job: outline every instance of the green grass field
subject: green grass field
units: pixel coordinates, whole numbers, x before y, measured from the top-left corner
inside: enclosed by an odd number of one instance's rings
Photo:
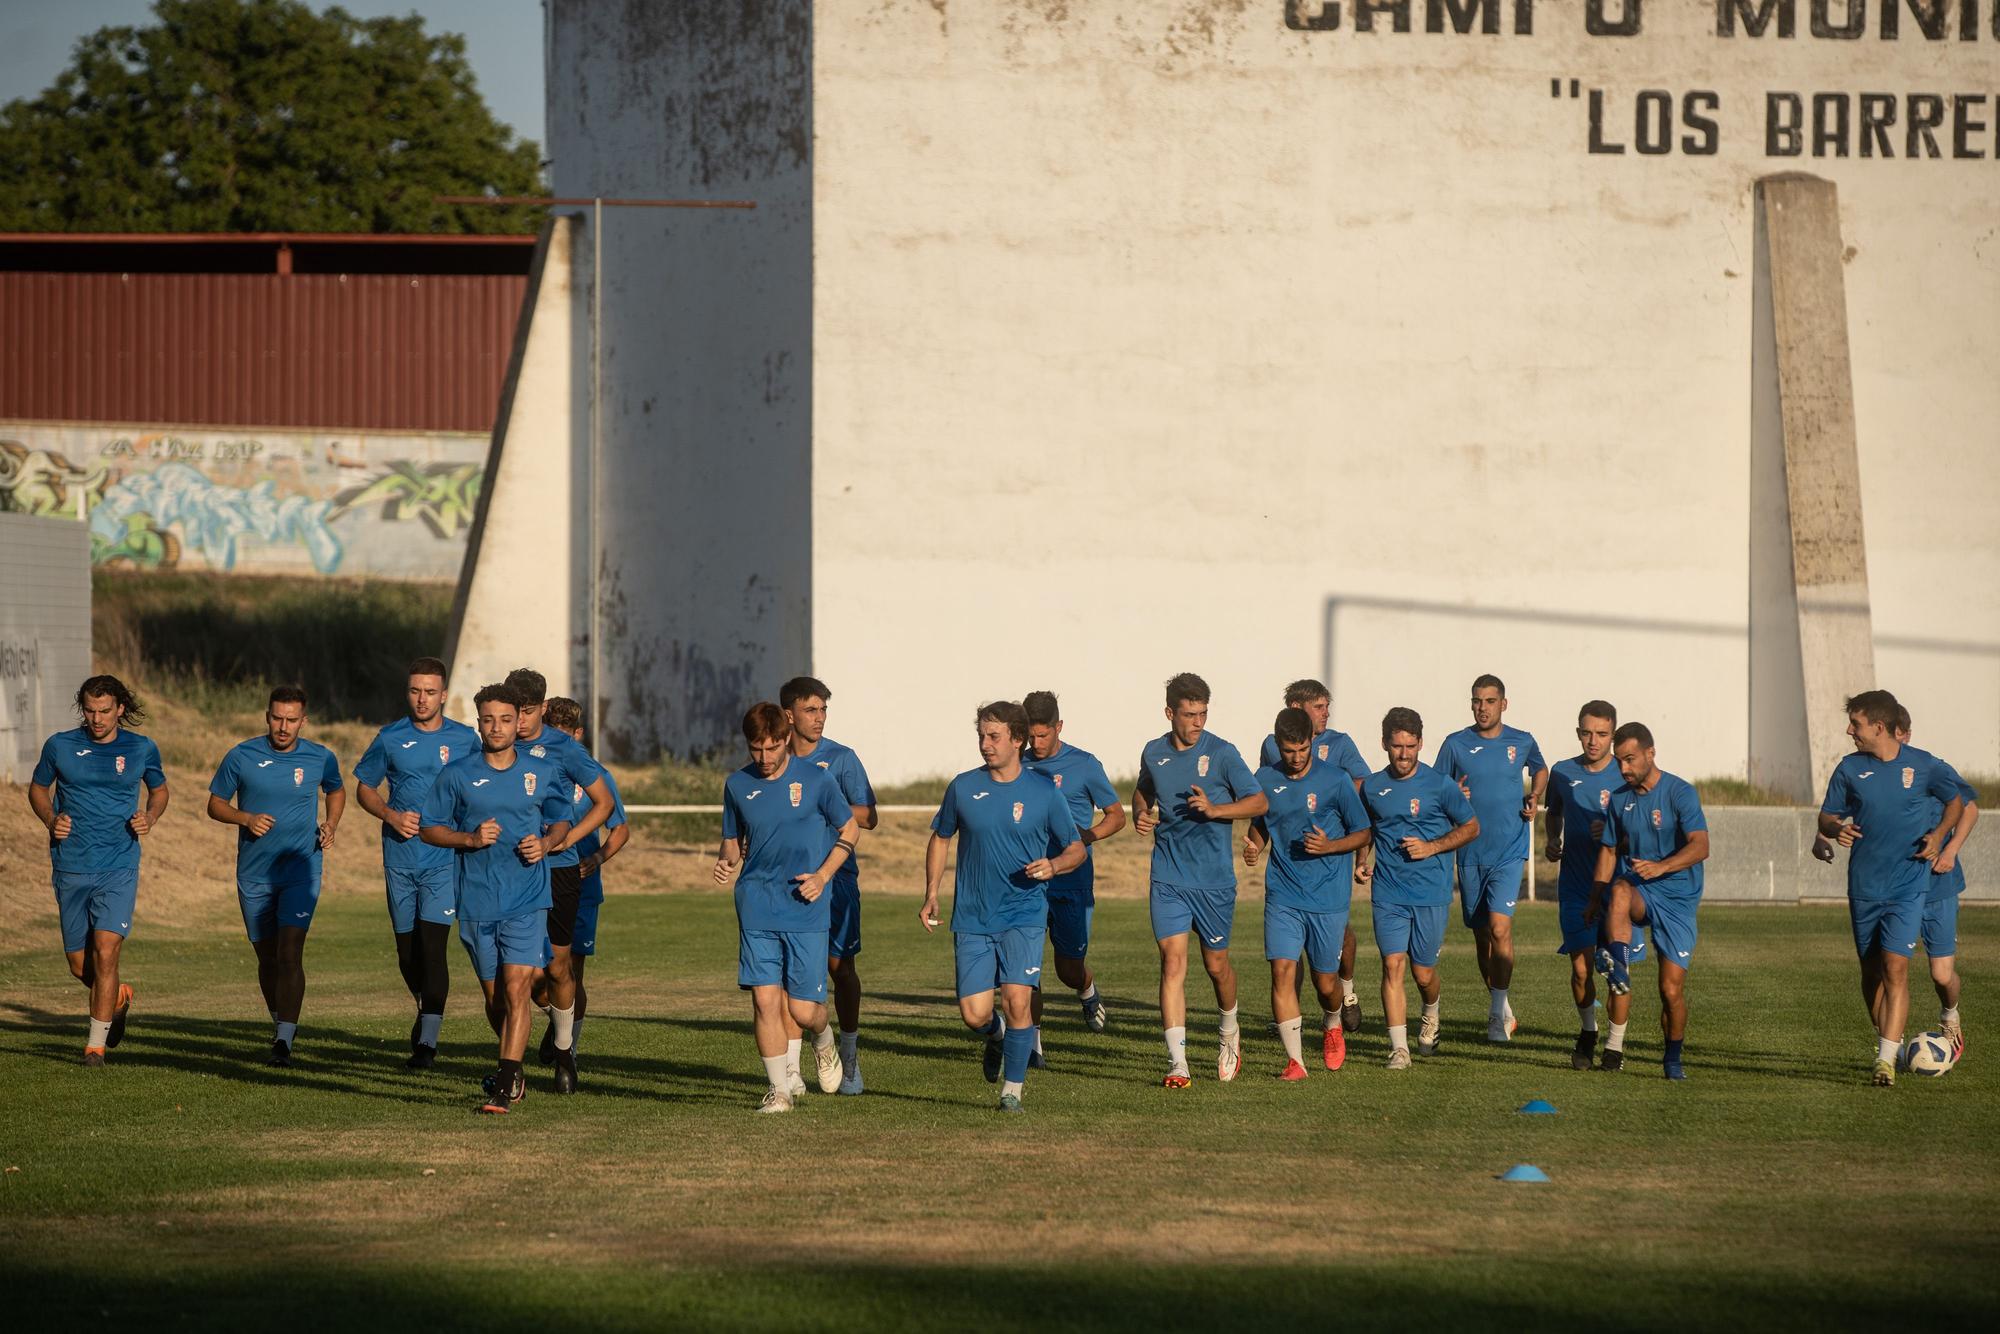
[[[1445,1049],[1407,1074],[1388,1073],[1366,935],[1361,992],[1368,1017],[1345,1070],[1280,1085],[1255,901],[1238,912],[1247,1064],[1232,1087],[1213,1081],[1213,1002],[1204,978],[1192,984],[1197,1084],[1179,1095],[1159,1089],[1152,948],[1141,902],[1099,906],[1096,959],[1114,1027],[1088,1035],[1066,993],[1044,1026],[1052,1069],[1030,1077],[1027,1117],[1002,1119],[950,1000],[950,938],[923,936],[910,898],[870,897],[861,1099],[812,1096],[790,1117],[752,1116],[763,1083],[734,976],[734,921],[725,895],[617,896],[606,906],[582,1051],[585,1093],[559,1100],[537,1067],[528,1100],[506,1119],[471,1112],[493,1052],[460,954],[439,1069],[425,1077],[401,1071],[408,1021],[380,908],[358,896],[327,901],[308,949],[310,988],[295,1068],[269,1071],[247,946],[228,928],[140,927],[126,958],[140,997],[130,1035],[104,1072],[80,1069],[82,992],[62,971],[51,924],[34,923],[32,948],[0,953],[0,1250],[9,1326],[344,1329],[559,1328],[1110,1328],[1309,1320],[1497,1323],[1556,1317],[1637,1329],[1982,1324],[2000,1307],[2000,1147],[1979,987],[2000,944],[2000,913],[1964,913],[1972,1053],[1947,1079],[1865,1087],[1869,1047],[1842,911],[1714,907],[1704,912],[1686,1084],[1658,1079],[1657,1001],[1639,996],[1626,1074],[1570,1071],[1573,1020],[1550,907],[1523,907],[1515,1001],[1524,1029],[1510,1050],[1483,1044],[1483,999],[1462,932],[1445,955]],[[1546,1169],[1552,1185],[1501,1184],[1495,1174],[1524,1161]],[[1536,1096],[1560,1108],[1553,1118],[1515,1113]],[[1925,983],[1912,1012],[1927,1027],[1936,1005]]]

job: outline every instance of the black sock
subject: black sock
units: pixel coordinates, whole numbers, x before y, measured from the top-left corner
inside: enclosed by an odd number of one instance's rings
[[[449,978],[447,946],[451,928],[446,924],[421,921],[418,933],[421,945],[422,967],[422,983],[420,991],[420,1012],[430,1014],[443,1014],[449,989]]]
[[[424,985],[424,971],[419,941],[416,931],[394,933],[399,971],[409,992],[414,996],[422,993]]]

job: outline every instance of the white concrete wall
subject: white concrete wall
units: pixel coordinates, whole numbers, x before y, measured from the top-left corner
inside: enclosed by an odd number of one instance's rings
[[[0,512],[0,645],[0,783],[28,783],[44,740],[51,733],[77,724],[73,704],[74,691],[91,672],[91,624],[90,541],[87,526],[72,519]]]

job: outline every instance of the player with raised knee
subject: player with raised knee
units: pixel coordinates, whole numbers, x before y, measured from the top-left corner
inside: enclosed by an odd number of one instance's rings
[[[1049,691],[1033,691],[1022,699],[1029,726],[1025,767],[1048,776],[1064,796],[1086,852],[1077,868],[1048,882],[1047,929],[1058,978],[1077,994],[1086,1027],[1095,1033],[1104,1030],[1109,1014],[1087,959],[1094,908],[1094,862],[1089,848],[1121,831],[1127,823],[1123,807],[1100,761],[1093,754],[1062,741],[1063,723],[1057,698]],[[1031,1064],[1039,1069],[1043,1062],[1040,1034],[1043,1010],[1043,989],[1037,986],[1032,1002],[1032,1016],[1038,1040]]]
[[[1682,1055],[1689,1010],[1685,984],[1697,941],[1697,919],[1709,846],[1705,816],[1693,785],[1657,767],[1653,734],[1642,722],[1627,722],[1613,733],[1613,753],[1622,781],[1612,792],[1601,834],[1588,921],[1604,920],[1600,958],[1613,1001],[1607,1008],[1620,1044],[1629,1017],[1631,936],[1637,926],[1649,927],[1657,962],[1664,1048],[1662,1062],[1665,1079],[1685,1079]],[[1607,1049],[1604,1070],[1622,1069],[1622,1047]]]
[[[1433,768],[1461,784],[1480,820],[1481,835],[1459,850],[1456,861],[1463,921],[1474,933],[1476,961],[1489,994],[1488,1041],[1508,1043],[1517,1025],[1508,997],[1514,963],[1512,920],[1531,848],[1533,819],[1545,795],[1549,775],[1538,745],[1531,734],[1503,723],[1508,704],[1503,683],[1493,674],[1482,674],[1471,684],[1472,725],[1448,736],[1440,747]]]
[[[1558,904],[1562,939],[1557,950],[1570,960],[1570,987],[1581,1025],[1571,1057],[1574,1070],[1592,1069],[1598,1032],[1594,962],[1598,954],[1599,926],[1588,917],[1603,828],[1609,817],[1610,793],[1625,780],[1612,755],[1612,738],[1618,722],[1615,707],[1601,699],[1582,705],[1576,724],[1580,754],[1552,765],[1547,790],[1547,857],[1559,863]],[[1614,1064],[1621,1062],[1630,992],[1624,998],[1613,997],[1606,1010],[1617,1008],[1606,1043],[1606,1060]],[[1628,945],[1628,965],[1643,952],[1643,934],[1635,927]]]
[[[580,1052],[580,1037],[587,1011],[586,962],[594,953],[604,895],[601,867],[623,849],[631,834],[616,779],[607,768],[603,773],[614,807],[602,829],[588,832],[575,843],[581,882],[569,958],[575,990],[569,1050],[572,1062]],[[583,712],[577,700],[554,696],[545,702],[544,725],[555,728],[581,745]],[[554,1064],[559,1047],[552,1015],[537,1056],[545,1064]],[[589,792],[579,784],[571,783],[571,820],[580,820],[590,804]],[[548,1013],[546,975],[538,984],[537,1007]]]
[[[238,829],[236,873],[239,908],[258,963],[258,984],[275,1029],[267,1063],[279,1067],[290,1065],[306,984],[302,952],[321,891],[322,853],[332,845],[347,800],[337,758],[329,748],[301,736],[307,717],[306,693],[297,685],[281,685],[270,691],[265,717],[267,734],[241,742],[224,756],[209,786],[208,817]]]
[[[938,925],[939,891],[954,838],[958,841],[951,920],[958,1004],[964,1025],[986,1039],[982,1070],[988,1082],[1001,1082],[1000,1111],[1021,1112],[1025,1080],[1038,1035],[1033,1015],[1033,997],[1040,980],[1048,915],[1047,885],[1082,864],[1086,852],[1065,796],[1049,776],[1023,768],[1022,755],[1029,742],[1029,715],[1019,703],[999,701],[982,706],[974,717],[982,766],[957,775],[948,786],[933,821],[925,856],[926,892],[918,917],[928,934]]]
[[[1316,764],[1330,764],[1349,774],[1358,793],[1371,771],[1351,736],[1330,726],[1330,690],[1320,681],[1308,678],[1289,683],[1284,694],[1284,706],[1300,708],[1309,716],[1314,732],[1310,750]],[[1342,996],[1340,1027],[1344,1034],[1360,1031],[1361,1011],[1355,987],[1357,944],[1350,917],[1342,943],[1338,977]],[[1273,734],[1266,737],[1260,749],[1260,768],[1280,767],[1277,738]],[[1365,882],[1373,875],[1369,849],[1365,847],[1353,860],[1355,879]],[[1305,968],[1298,971],[1302,995]]]
[[[448,669],[438,657],[420,657],[408,667],[406,689],[407,715],[377,732],[353,771],[357,803],[381,824],[382,855],[388,907],[399,967],[417,1010],[405,1068],[424,1071],[434,1065],[449,984],[447,946],[455,911],[455,859],[451,853],[418,838],[422,804],[443,765],[476,752],[480,743],[475,729],[443,715]]]
[[[1269,804],[1266,813],[1252,820],[1242,849],[1245,865],[1253,868],[1268,847],[1264,919],[1265,953],[1272,971],[1272,1008],[1287,1060],[1278,1078],[1294,1082],[1308,1077],[1303,1064],[1298,972],[1301,956],[1306,959],[1323,1013],[1322,1061],[1327,1070],[1338,1070],[1344,1062],[1339,967],[1353,887],[1352,855],[1370,840],[1369,822],[1353,783],[1343,768],[1316,759],[1313,721],[1303,709],[1289,706],[1277,715],[1273,732],[1279,751],[1279,764],[1261,766],[1256,775]]]
[[[838,1030],[842,1095],[859,1095],[865,1090],[858,1057],[858,1026],[862,993],[857,960],[862,947],[857,855],[850,855],[838,870],[829,889],[829,936],[828,971]],[[831,694],[826,684],[810,676],[797,676],[781,685],[778,702],[792,723],[792,753],[831,776],[851,807],[859,831],[874,831],[878,822],[875,795],[862,762],[852,749],[824,736]]]
[[[576,779],[563,760],[549,754],[535,755],[517,745],[522,695],[504,682],[485,685],[474,696],[481,750],[445,765],[434,782],[421,811],[419,836],[428,843],[455,853],[455,910],[459,933],[484,993],[488,1020],[498,1040],[498,1070],[487,1078],[480,1113],[505,1114],[525,1096],[524,1058],[532,1020],[531,995],[534,978],[550,957],[547,924],[550,901],[549,848],[569,832],[568,785]]]
[[[122,1042],[135,989],[119,977],[122,947],[135,917],[142,840],[166,812],[170,794],[156,743],[133,729],[143,722],[143,707],[116,676],[95,675],[82,682],[73,698],[80,726],[50,735],[43,745],[27,789],[30,808],[48,832],[52,881],[66,965],[88,991],[88,1030],[82,1064],[91,1068],[104,1067],[108,1050]]]
[[[1423,737],[1423,719],[1414,709],[1398,706],[1385,713],[1381,732],[1387,766],[1370,776],[1360,795],[1370,823],[1376,864],[1371,905],[1375,939],[1382,958],[1382,991],[1389,1046],[1387,1069],[1404,1070],[1412,1066],[1406,1025],[1405,972],[1415,981],[1423,1006],[1418,1037],[1418,1055],[1434,1055],[1441,1041],[1441,980],[1437,968],[1452,890],[1450,855],[1479,836],[1480,828],[1474,808],[1459,785],[1419,760]]]
[[[1134,828],[1153,837],[1149,898],[1150,917],[1161,959],[1160,1012],[1170,1065],[1162,1086],[1182,1090],[1192,1082],[1186,1058],[1186,978],[1189,936],[1197,934],[1201,959],[1212,983],[1220,1012],[1217,1070],[1220,1081],[1234,1080],[1240,1068],[1241,1044],[1236,978],[1228,953],[1236,896],[1230,822],[1264,814],[1269,807],[1263,792],[1235,747],[1206,730],[1210,688],[1194,673],[1181,673],[1167,681],[1165,695],[1169,731],[1143,747],[1133,800]]]
[[[1847,700],[1848,732],[1857,749],[1837,763],[1821,807],[1818,832],[1849,850],[1848,898],[1863,993],[1879,1041],[1871,1078],[1876,1086],[1892,1086],[1908,1008],[1908,965],[1921,936],[1931,865],[1958,822],[1964,804],[1955,772],[1935,757],[1895,738],[1902,707],[1889,691],[1869,690]]]
[[[746,712],[742,724],[750,762],[729,775],[724,784],[722,840],[712,875],[722,885],[741,867],[734,893],[739,929],[739,987],[751,994],[755,1043],[770,1083],[758,1112],[787,1113],[806,1089],[798,1068],[803,1034],[811,1034],[821,1091],[832,1095],[839,1087],[841,1068],[826,1004],[830,882],[853,853],[859,837],[858,820],[835,778],[792,753],[792,721],[777,703],[759,702]]]

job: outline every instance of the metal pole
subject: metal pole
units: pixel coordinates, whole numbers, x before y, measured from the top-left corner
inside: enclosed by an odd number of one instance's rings
[[[604,711],[600,689],[601,637],[601,566],[602,556],[600,515],[601,403],[601,323],[604,257],[603,236],[603,199],[593,198],[591,378],[591,395],[588,480],[589,617],[588,695],[591,721],[587,739],[593,749],[601,749],[600,728]]]

